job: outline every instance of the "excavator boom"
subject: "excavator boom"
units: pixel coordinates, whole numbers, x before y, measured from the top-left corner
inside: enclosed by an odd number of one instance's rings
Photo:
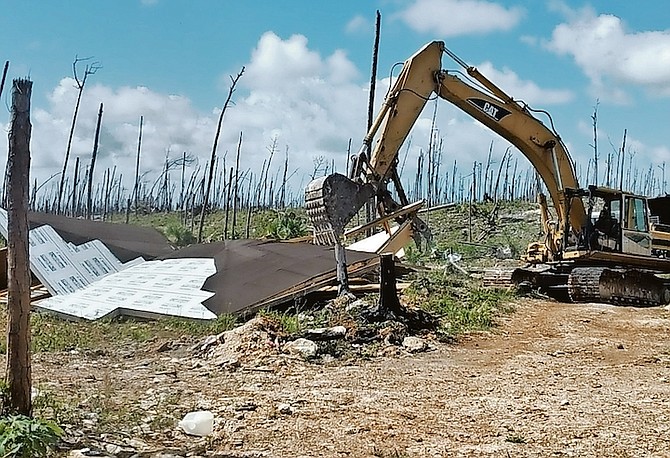
[[[531,163],[547,188],[558,220],[551,223],[545,197],[539,196],[545,240],[530,245],[524,260],[532,264],[550,263],[538,269],[516,272],[518,278],[530,279],[545,278],[555,290],[563,288],[573,300],[601,299],[614,303],[658,304],[670,301],[670,294],[665,281],[654,275],[659,272],[670,273],[670,249],[670,216],[650,229],[647,197],[589,185],[588,189],[580,188],[569,152],[555,129],[550,115],[514,99],[473,67],[468,65],[445,47],[442,41],[432,41],[406,60],[396,81],[390,89],[379,113],[366,135],[348,178],[338,174],[320,178],[309,184],[306,193],[307,211],[315,229],[315,243],[336,244],[336,252],[344,253],[341,242],[345,226],[370,198],[376,198],[381,219],[385,221],[398,215],[401,222],[411,221],[415,235],[425,226],[415,214],[418,207],[409,206],[401,185],[397,167],[399,150],[429,99],[436,97],[446,100],[514,145]],[[461,66],[461,71],[442,70],[441,56],[446,53]],[[591,217],[597,209],[602,217],[609,216],[601,230]],[[392,181],[401,202],[397,204],[386,187]],[[549,127],[536,117],[535,113],[543,113],[549,121]],[[593,204],[598,198],[605,204],[600,210]],[[588,212],[583,199],[588,197]],[[400,207],[413,211],[399,211]]]
[[[586,212],[580,199],[567,201],[566,190],[579,188],[571,159],[560,137],[532,114],[527,106],[516,101],[484,76],[476,68],[468,66],[444,46],[443,41],[434,41],[427,44],[406,60],[397,79],[389,91],[379,113],[366,135],[349,177],[359,185],[344,186],[341,175],[336,181],[339,185],[336,199],[329,188],[322,186],[330,181],[318,178],[307,187],[306,206],[315,230],[315,242],[332,244],[342,222],[347,223],[373,194],[380,197],[381,216],[391,213],[400,206],[389,200],[386,186],[391,178],[399,189],[396,166],[399,150],[429,99],[438,96],[450,102],[516,146],[531,162],[544,182],[557,212],[561,228],[569,227],[578,233],[586,223]],[[441,57],[445,52],[464,67],[471,81],[465,81],[452,72],[442,70]],[[364,199],[358,191],[363,185],[367,186]],[[406,205],[403,192],[400,188],[401,204]]]

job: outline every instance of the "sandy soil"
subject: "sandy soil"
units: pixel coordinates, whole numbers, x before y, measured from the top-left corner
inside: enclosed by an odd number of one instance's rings
[[[195,356],[190,346],[161,342],[120,354],[35,356],[35,384],[77,400],[82,417],[101,405],[127,421],[103,437],[95,426],[103,420],[91,414],[89,419],[68,429],[83,434],[71,441],[77,446],[109,442],[108,450],[114,451],[114,444],[146,452],[171,450],[174,455],[195,454],[217,456],[328,457],[525,457],[529,456],[670,457],[670,312],[662,308],[626,308],[597,304],[565,304],[528,299],[518,302],[515,313],[503,319],[496,331],[467,336],[454,345],[436,344],[434,351],[412,355],[393,348],[381,349],[386,355],[365,360],[310,363],[273,353],[273,342],[261,342],[265,352],[212,357]],[[215,435],[203,439],[185,435],[174,424],[186,411],[207,408],[215,413]]]

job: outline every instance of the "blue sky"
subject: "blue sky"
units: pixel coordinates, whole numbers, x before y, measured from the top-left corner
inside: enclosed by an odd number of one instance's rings
[[[325,157],[343,171],[349,138],[357,150],[364,133],[375,10],[383,14],[376,107],[380,106],[392,64],[404,60],[429,40],[444,40],[449,48],[506,90],[511,96],[552,113],[556,127],[585,174],[592,143],[591,113],[599,101],[599,148],[604,155],[620,143],[624,127],[628,129],[630,153],[641,169],[670,160],[665,126],[670,114],[670,8],[661,0],[638,2],[531,0],[395,0],[319,2],[307,1],[213,1],[141,0],[44,2],[0,0],[0,63],[10,60],[9,81],[4,94],[0,128],[8,129],[11,78],[30,76],[33,81],[33,176],[40,181],[61,169],[76,92],[71,79],[73,57],[94,57],[103,67],[87,81],[73,151],[85,163],[89,161],[98,104],[105,104],[98,173],[114,165],[129,178],[132,174],[139,116],[145,116],[142,167],[147,180],[160,169],[166,156],[176,157],[186,150],[204,164],[210,154],[218,115],[227,93],[231,77],[244,65],[247,69],[233,98],[235,104],[226,115],[219,152],[230,164],[241,131],[244,137],[242,167],[258,170],[275,138],[280,158],[288,149],[295,189],[304,185],[317,157]],[[494,154],[501,157],[508,143],[483,129],[446,102],[439,102],[438,128],[444,140],[446,165],[456,159],[464,171],[470,169],[473,160],[485,161],[490,142],[494,140]],[[409,164],[427,144],[431,104],[413,132]],[[6,142],[1,142],[0,156],[6,157]],[[444,57],[443,68],[457,67]]]

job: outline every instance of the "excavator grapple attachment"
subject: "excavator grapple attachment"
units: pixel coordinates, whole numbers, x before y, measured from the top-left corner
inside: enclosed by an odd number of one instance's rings
[[[372,186],[368,184],[361,185],[341,174],[337,173],[318,178],[310,182],[306,188],[305,199],[307,215],[314,229],[314,243],[320,245],[334,245],[338,238],[342,236],[345,226],[374,194]]]
[[[622,269],[595,267],[582,267],[571,270],[568,280],[568,291],[572,302],[607,302],[615,305],[656,306],[665,305],[670,302],[670,291],[662,279],[654,274],[634,269]]]

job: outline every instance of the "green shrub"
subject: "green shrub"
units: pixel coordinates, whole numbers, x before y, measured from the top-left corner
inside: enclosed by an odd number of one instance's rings
[[[0,418],[0,456],[8,458],[29,458],[46,457],[50,455],[52,450],[55,445],[63,435],[63,431],[59,426],[52,422],[20,415],[14,415]]]
[[[307,235],[308,230],[305,218],[291,211],[277,211],[275,216],[268,224],[266,236],[274,239],[285,240],[297,237],[301,237]]]
[[[404,293],[406,300],[411,304],[417,305],[425,310],[439,315],[441,323],[438,332],[443,336],[449,338],[465,332],[487,330],[495,325],[495,318],[502,313],[510,312],[511,307],[507,305],[512,298],[512,294],[506,290],[488,288],[484,288],[469,280],[464,280],[457,276],[448,275],[441,271],[433,271],[428,274],[417,279],[412,284]]]
[[[190,229],[180,224],[171,223],[167,226],[165,230],[165,236],[174,244],[178,247],[183,247],[191,244],[196,243],[197,239]]]

